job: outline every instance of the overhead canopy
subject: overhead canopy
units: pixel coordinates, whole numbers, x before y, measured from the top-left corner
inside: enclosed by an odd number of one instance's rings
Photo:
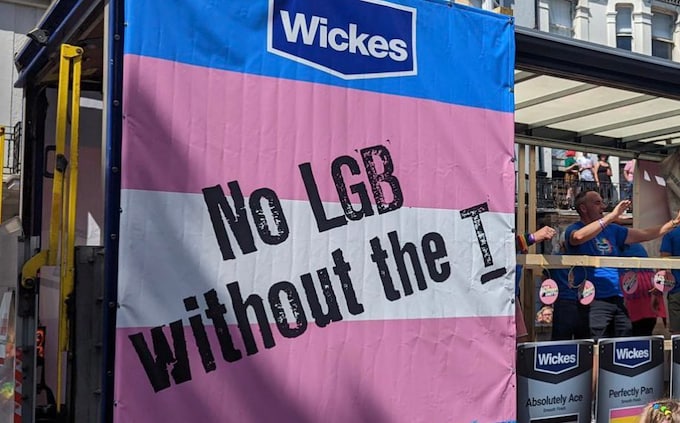
[[[597,147],[663,154],[680,144],[680,64],[665,60],[586,42],[517,27],[516,34],[517,47],[515,81],[516,133],[520,136],[571,142],[584,145],[584,149],[595,151]]]
[[[670,61],[587,42],[558,36],[544,32],[517,27],[515,32],[516,46],[516,131],[518,138],[547,140],[547,142],[572,143],[594,152],[597,148],[611,149],[624,156],[642,153],[665,155],[680,142],[680,63]],[[16,86],[22,86],[30,80],[32,84],[49,84],[56,80],[57,53],[60,43],[66,42],[83,45],[86,49],[86,55],[99,59],[103,33],[103,22],[91,16],[102,16],[102,12],[91,13],[101,6],[101,1],[61,0],[54,3],[46,13],[37,29],[44,29],[48,40],[41,42],[35,39],[30,39],[17,56],[15,62],[20,74]],[[102,79],[101,60],[85,60],[84,78]],[[82,29],[74,33],[74,28]]]

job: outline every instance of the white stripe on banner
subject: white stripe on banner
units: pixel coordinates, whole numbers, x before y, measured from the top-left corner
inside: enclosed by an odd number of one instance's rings
[[[232,307],[239,295],[244,302],[250,294],[258,294],[270,312],[277,306],[285,311],[289,319],[294,318],[296,304],[301,304],[307,316],[311,316],[310,299],[316,298],[324,312],[328,310],[327,298],[335,298],[343,320],[383,320],[483,316],[509,316],[513,314],[514,256],[513,215],[485,212],[482,207],[472,212],[404,207],[381,215],[375,214],[320,233],[309,204],[301,201],[280,200],[282,218],[276,225],[265,200],[261,202],[269,233],[277,234],[265,243],[253,223],[253,214],[249,210],[246,232],[253,235],[255,251],[244,254],[235,241],[234,234],[225,222],[226,231],[235,259],[223,259],[225,248],[220,249],[203,195],[124,190],[122,194],[118,327],[145,327],[162,325],[206,309],[209,297],[225,305],[227,323],[236,323]],[[323,204],[327,220],[343,215],[340,204]],[[324,295],[320,284],[323,279],[329,281]],[[487,234],[502,234],[502,239],[489,239]],[[415,255],[418,265],[411,264]]]

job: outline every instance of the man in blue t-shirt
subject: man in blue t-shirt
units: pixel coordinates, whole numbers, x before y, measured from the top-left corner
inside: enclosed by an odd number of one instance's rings
[[[669,232],[680,224],[680,213],[672,220],[656,227],[641,229],[624,227],[615,223],[631,204],[630,200],[624,200],[617,204],[611,213],[603,215],[606,207],[599,193],[595,191],[583,191],[576,196],[575,207],[581,220],[569,226],[566,230],[566,248],[568,254],[599,256],[620,256],[622,248],[625,244],[644,242],[660,237]],[[632,325],[624,305],[623,294],[619,285],[619,271],[614,268],[598,267],[588,269],[588,279],[595,285],[595,299],[590,306],[590,330],[592,338],[627,336],[632,336]]]
[[[559,292],[557,299],[553,305],[553,316],[551,340],[556,341],[561,340],[586,339],[590,337],[589,322],[589,307],[578,302],[578,289],[583,284],[586,279],[586,268],[581,266],[575,266],[577,267],[561,269],[557,268],[551,269],[544,274],[557,282]]]
[[[680,334],[680,282],[680,270],[675,268],[672,272],[677,284],[668,292],[668,310],[669,328],[672,334]],[[680,228],[674,229],[663,237],[660,249],[661,256],[680,256]]]

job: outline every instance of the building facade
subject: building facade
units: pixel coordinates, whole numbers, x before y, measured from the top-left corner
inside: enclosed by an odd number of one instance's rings
[[[36,27],[41,17],[49,6],[50,0],[0,0],[0,126],[6,127],[5,142],[2,149],[2,181],[3,185],[0,222],[18,213],[18,182],[20,167],[18,160],[18,150],[20,146],[20,131],[23,112],[22,90],[14,88],[14,83],[17,77],[17,71],[14,65],[14,56],[23,45],[27,38],[26,34]]]
[[[516,25],[590,42],[680,62],[680,0],[615,0],[603,1],[581,0],[460,0],[461,3],[489,10],[506,10],[516,18]]]
[[[564,37],[628,51],[634,54],[638,54],[676,62],[680,62],[680,0],[606,0],[602,1],[584,0],[459,0],[471,6],[513,15],[517,26],[540,31]],[[563,169],[565,151],[546,148],[541,148],[537,151],[540,156],[538,170],[549,177],[555,176],[559,178]],[[612,181],[618,186],[621,180],[620,172],[626,162],[616,157],[609,158],[613,173]],[[569,134],[561,133],[543,133],[544,138],[569,139]],[[592,160],[597,160],[597,155],[591,154]],[[678,138],[677,135],[668,138]]]

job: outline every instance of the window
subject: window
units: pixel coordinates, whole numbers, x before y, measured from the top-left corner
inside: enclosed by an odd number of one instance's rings
[[[675,22],[674,16],[665,13],[653,12],[652,19],[652,56],[668,59],[672,59],[674,20]]]
[[[549,32],[569,37],[573,37],[574,31],[573,32],[574,3],[569,0],[550,0],[549,19]]]
[[[618,6],[616,12],[616,47],[630,51],[632,50],[632,6]]]

